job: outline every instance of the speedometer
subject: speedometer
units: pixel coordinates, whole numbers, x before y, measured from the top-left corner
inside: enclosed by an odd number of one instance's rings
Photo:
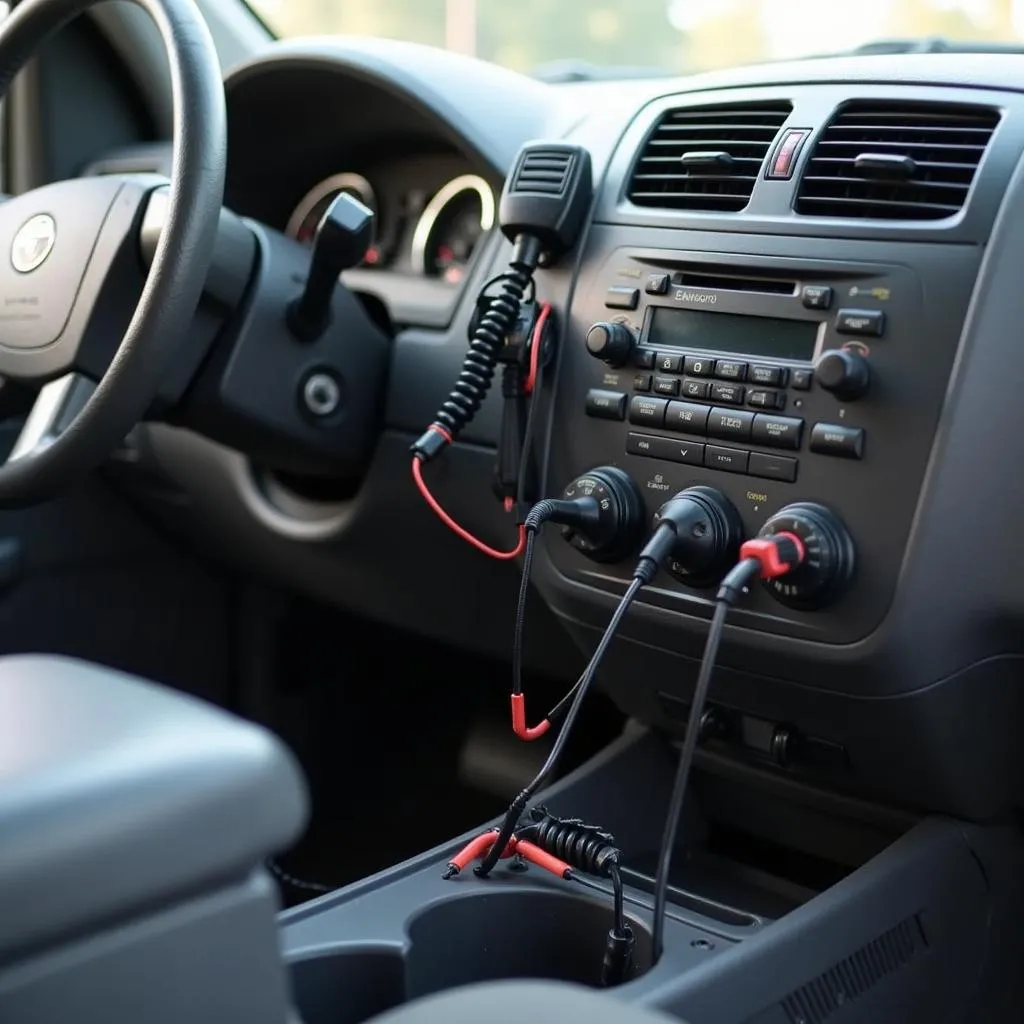
[[[438,191],[424,209],[415,229],[411,253],[413,269],[426,276],[439,278],[451,285],[462,281],[471,258],[481,237],[493,227],[496,213],[494,192],[485,180],[475,175],[464,175],[449,182]]]
[[[291,215],[286,228],[286,234],[305,245],[310,245],[315,237],[317,228],[325,213],[335,198],[342,193],[350,194],[373,212],[376,220],[378,213],[376,196],[370,182],[361,175],[353,173],[341,173],[328,178],[315,185],[301,200]],[[363,261],[363,265],[372,266],[381,263],[381,251],[373,240]]]

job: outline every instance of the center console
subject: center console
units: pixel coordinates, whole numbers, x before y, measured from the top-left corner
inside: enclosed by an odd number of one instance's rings
[[[772,581],[735,612],[734,621],[757,631],[839,644],[860,640],[878,626],[890,604],[940,414],[979,257],[975,250],[915,245],[911,269],[896,249],[865,243],[690,234],[688,250],[663,247],[679,241],[678,232],[600,227],[593,231],[587,271],[573,311],[573,329],[563,354],[549,465],[549,479],[570,481],[595,466],[612,465],[628,474],[644,497],[649,522],[661,503],[688,485],[709,485],[725,495],[742,520],[745,537],[778,527],[778,516],[808,544],[809,560],[795,576]],[[685,568],[671,564],[645,595],[651,605],[698,615],[707,613],[718,579],[692,578]],[[552,562],[565,577],[615,594],[624,588],[637,551],[613,564],[596,563],[570,544],[550,544]]]

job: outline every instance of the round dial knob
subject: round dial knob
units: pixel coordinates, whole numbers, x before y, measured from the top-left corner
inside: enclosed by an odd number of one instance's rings
[[[563,490],[563,496],[567,501],[590,496],[597,500],[597,511],[592,521],[585,526],[563,527],[563,536],[576,549],[596,562],[613,562],[622,559],[636,548],[641,540],[645,525],[645,509],[642,495],[634,481],[625,473],[615,467],[600,467],[575,479]]]
[[[668,517],[676,527],[676,542],[665,568],[674,578],[692,587],[705,587],[717,583],[736,562],[739,547],[743,538],[743,526],[738,511],[725,495],[711,487],[693,486],[682,491],[660,507],[654,518],[655,528]]]
[[[815,377],[821,387],[832,393],[841,400],[848,401],[859,398],[867,392],[870,382],[870,365],[864,357],[856,352],[845,349],[836,349],[824,353],[819,359],[815,368]]]
[[[634,336],[631,330],[621,323],[600,322],[593,325],[587,332],[586,345],[588,352],[613,367],[625,366],[631,357],[635,342]]]
[[[784,532],[796,535],[804,546],[804,561],[794,571],[776,579],[763,581],[763,585],[782,603],[795,608],[814,609],[823,607],[834,600],[848,583],[853,573],[855,562],[855,551],[852,539],[845,526],[833,512],[823,506],[812,503],[796,503],[782,509],[768,520],[759,532],[759,536],[765,537]]]

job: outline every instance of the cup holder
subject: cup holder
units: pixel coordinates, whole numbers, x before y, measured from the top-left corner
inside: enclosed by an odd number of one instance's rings
[[[606,935],[611,925],[611,902],[563,893],[519,890],[448,897],[424,909],[409,921],[407,946],[341,946],[290,963],[293,998],[302,1024],[357,1024],[409,1000],[472,983],[492,980],[551,979],[598,987]],[[652,947],[648,928],[631,917],[629,923],[636,937],[631,978],[639,976],[651,967]]]
[[[446,899],[429,907],[410,921],[408,931],[411,942],[406,958],[406,981],[409,999],[480,981],[518,979],[552,979],[599,987],[606,936],[612,924],[611,901],[544,891],[503,891]],[[630,978],[636,978],[651,967],[652,942],[647,928],[631,917],[629,923],[636,937]]]

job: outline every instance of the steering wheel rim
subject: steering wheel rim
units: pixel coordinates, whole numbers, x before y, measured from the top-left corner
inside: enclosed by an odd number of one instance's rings
[[[0,466],[0,508],[31,504],[53,496],[78,477],[97,467],[145,415],[157,391],[162,373],[196,309],[206,280],[223,197],[227,151],[226,108],[219,60],[205,22],[191,0],[131,0],[148,14],[158,28],[169,61],[173,109],[173,158],[165,223],[137,305],[114,357],[92,394],[67,426],[46,445]],[[53,33],[101,0],[23,0],[0,26],[0,96],[4,96],[14,76]],[[31,192],[12,200],[27,207]]]

